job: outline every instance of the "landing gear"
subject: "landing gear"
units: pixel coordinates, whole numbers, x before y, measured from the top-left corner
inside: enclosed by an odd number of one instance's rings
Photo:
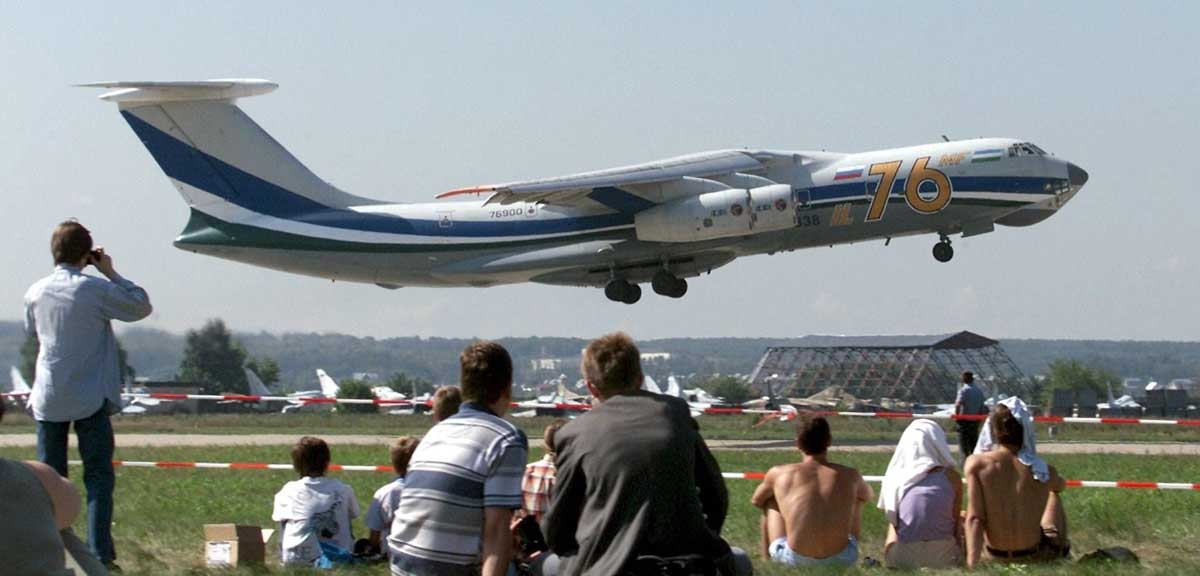
[[[608,299],[617,302],[622,302],[626,304],[634,304],[640,300],[642,292],[640,287],[636,284],[632,284],[623,279],[614,279],[607,284],[605,288],[605,294]]]
[[[656,273],[651,282],[651,286],[655,293],[672,298],[680,298],[686,294],[688,286],[686,280],[681,278],[676,277],[664,269]]]
[[[940,241],[933,246],[932,253],[936,260],[943,263],[948,262],[953,258],[954,252],[948,237],[942,236]]]

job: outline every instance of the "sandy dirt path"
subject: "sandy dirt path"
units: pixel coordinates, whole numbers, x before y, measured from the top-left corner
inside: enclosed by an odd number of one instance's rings
[[[295,434],[235,435],[214,434],[116,434],[117,447],[166,447],[179,446],[192,447],[215,446],[288,446],[296,440]],[[1154,443],[1047,442],[1038,444],[1038,452],[1048,454],[1133,454],[1162,455],[1200,455],[1200,443]],[[708,445],[715,450],[793,450],[793,442],[778,440],[709,440]],[[370,435],[322,435],[332,445],[372,445],[385,446],[392,440],[392,436]],[[833,451],[850,452],[891,453],[895,444],[868,443],[853,445],[834,445]],[[36,445],[36,436],[32,434],[2,434],[0,438],[0,447],[32,447]],[[530,438],[530,445],[537,446],[541,445],[540,438]],[[75,445],[75,439],[72,435],[70,444]]]

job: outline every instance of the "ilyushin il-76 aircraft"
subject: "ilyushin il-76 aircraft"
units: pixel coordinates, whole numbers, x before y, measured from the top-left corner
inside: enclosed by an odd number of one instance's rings
[[[393,203],[348,194],[319,178],[234,104],[237,99],[272,92],[278,85],[265,80],[233,79],[190,82],[104,82],[85,85],[114,89],[99,98],[117,103],[119,111],[191,208],[190,220],[173,244],[184,250],[298,274],[398,288],[404,286],[489,286],[524,282],[601,287],[610,300],[632,304],[640,299],[644,282],[663,297],[681,298],[689,287],[686,279],[705,274],[742,256],[921,234],[937,234],[932,256],[943,263],[952,259],[951,235],[973,236],[993,231],[996,224],[1027,227],[1051,216],[1079,191],[1089,177],[1081,167],[1049,155],[1033,143],[1003,137],[960,140],[860,153],[739,149],[702,152],[634,165],[564,176],[471,187],[441,193],[433,203]]]

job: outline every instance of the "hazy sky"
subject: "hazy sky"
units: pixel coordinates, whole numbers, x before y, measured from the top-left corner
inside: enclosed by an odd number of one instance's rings
[[[113,255],[119,271],[148,288],[157,311],[143,324],[179,331],[221,316],[236,330],[315,330],[377,336],[593,335],[621,328],[638,337],[922,333],[969,329],[997,337],[1200,340],[1200,148],[1200,50],[1196,43],[1197,3],[838,3],[834,6],[785,3],[612,2],[527,4],[355,3],[346,10],[317,10],[304,3],[5,3],[0,8],[0,65],[6,84],[0,97],[0,205],[3,233],[0,318],[19,319],[25,287],[51,269],[48,236],[58,220],[78,216]],[[745,258],[695,280],[681,302],[648,294],[634,307],[609,303],[600,290],[527,285],[482,289],[381,288],[295,276],[175,250],[170,243],[188,219],[186,206],[113,107],[71,83],[120,79],[197,79],[240,76],[269,78],[282,85],[276,93],[243,101],[245,110],[320,176],[356,195],[415,202],[459,186],[570,173],[715,148],[754,147],[856,151],[986,135],[1024,138],[1089,170],[1090,183],[1061,213],[1038,225],[955,241],[956,259],[941,265],[930,256],[933,236]]]

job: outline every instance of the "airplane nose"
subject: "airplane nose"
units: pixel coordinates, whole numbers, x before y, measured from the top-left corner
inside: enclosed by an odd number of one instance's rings
[[[1079,188],[1087,183],[1089,176],[1087,172],[1073,163],[1068,162],[1068,171],[1069,181],[1072,187]]]

